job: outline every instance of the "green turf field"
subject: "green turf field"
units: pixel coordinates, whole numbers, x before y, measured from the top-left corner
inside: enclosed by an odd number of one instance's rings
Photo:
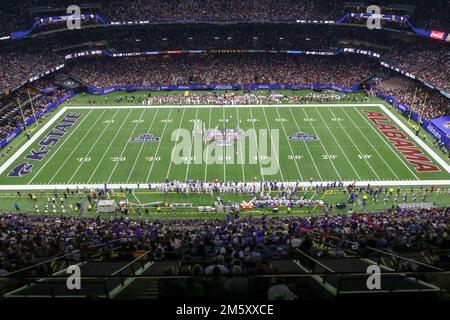
[[[421,185],[438,183],[449,184],[450,176],[447,163],[437,155],[430,154],[430,149],[407,128],[400,128],[401,121],[381,104],[327,105],[236,106],[106,106],[100,103],[96,106],[66,105],[21,148],[17,148],[11,158],[0,167],[0,183],[3,189],[27,188],[33,186],[50,189],[57,185],[101,185],[105,183],[115,185],[158,183],[166,179],[184,181],[188,179],[211,181],[215,179],[222,181],[310,181],[360,181],[383,184]],[[427,164],[437,167],[437,171],[423,172],[417,171],[417,166],[407,160],[369,119],[366,112],[381,113],[389,118],[389,124],[397,127],[428,160]],[[217,148],[217,142],[207,142],[205,131],[213,129],[238,130],[267,134],[257,138],[256,156],[249,151],[254,137],[243,138],[245,145],[234,142],[227,142],[227,146]],[[184,129],[190,133],[192,146],[180,154],[173,151],[181,136],[179,129]],[[74,113],[78,115],[71,126],[58,127],[58,123],[65,117]],[[132,141],[143,135],[157,137],[156,141]],[[194,146],[194,140],[200,138],[200,153]],[[287,138],[303,132],[299,139],[292,141]],[[183,159],[182,164],[172,161],[174,155]],[[275,167],[277,172],[264,173],[269,166]],[[23,167],[12,176],[13,169],[25,163]],[[203,129],[196,127],[197,119],[203,123]],[[270,130],[277,130],[279,138],[272,134]],[[265,140],[268,152],[263,152]],[[34,157],[25,159],[31,153]]]

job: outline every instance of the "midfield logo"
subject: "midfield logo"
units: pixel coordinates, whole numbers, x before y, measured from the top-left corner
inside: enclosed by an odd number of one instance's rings
[[[144,134],[137,137],[131,137],[129,141],[132,142],[156,142],[160,141],[160,137],[156,137],[150,134]]]
[[[290,136],[288,137],[289,141],[315,141],[319,139],[317,136],[311,135],[301,132],[297,132],[292,136]]]
[[[450,129],[450,121],[448,121],[444,123],[444,127],[448,129]]]

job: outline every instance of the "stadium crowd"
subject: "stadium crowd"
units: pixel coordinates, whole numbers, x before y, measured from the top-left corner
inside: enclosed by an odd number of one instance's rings
[[[104,58],[83,60],[71,67],[71,75],[95,87],[100,88],[123,85],[134,85],[138,86],[155,85],[219,84],[221,85],[236,84],[333,84],[344,87],[351,87],[373,74],[377,68],[377,61],[353,56],[325,57],[298,57],[291,55],[275,55],[265,54],[233,55],[221,54],[221,55],[146,57],[121,58],[111,59]],[[116,59],[121,59],[119,64]]]
[[[396,100],[401,102],[409,107],[413,110],[427,119],[431,119],[441,117],[450,114],[450,99],[445,97],[438,92],[427,88],[416,81],[413,80],[406,77],[395,76],[379,83],[376,87],[385,93],[395,98]]]
[[[269,218],[265,216],[258,218],[248,217],[231,220],[175,220],[167,221],[145,220],[135,220],[124,218],[114,218],[32,215],[5,213],[0,214],[0,273],[5,274],[9,272],[33,265],[40,259],[63,252],[69,253],[77,249],[85,249],[105,243],[103,250],[111,250],[110,241],[121,239],[122,251],[130,252],[141,250],[152,250],[152,259],[159,260],[172,257],[185,259],[206,258],[215,258],[210,267],[206,267],[200,274],[224,274],[236,272],[250,273],[254,272],[258,262],[262,263],[268,259],[288,256],[290,250],[298,248],[314,256],[322,255],[323,251],[313,245],[322,244],[333,238],[338,240],[343,248],[350,248],[357,251],[369,246],[382,249],[390,249],[398,251],[416,250],[422,248],[424,243],[435,248],[450,249],[449,224],[449,208],[437,210],[405,210],[358,214],[350,211],[346,214],[326,216],[285,217]],[[253,267],[245,266],[244,262],[253,262]],[[214,269],[216,264],[221,264],[218,271]]]
[[[24,120],[33,117],[33,112],[35,114],[45,109],[47,106],[68,93],[66,90],[54,88],[54,89],[51,93],[47,94],[40,92],[40,89],[43,89],[46,84],[50,84],[52,82],[44,81],[42,82],[35,82],[33,85],[19,89],[14,95],[14,98],[10,100],[4,107],[0,109],[2,113],[0,117],[0,140],[4,139],[7,135],[19,127]],[[30,95],[27,94],[29,89]]]
[[[431,84],[436,86],[444,90],[450,91],[450,80],[449,76],[450,72],[450,55],[447,47],[433,47],[426,48],[416,47],[407,49],[403,48],[399,48],[394,50],[386,57],[383,60],[400,69],[408,72],[418,77],[422,78]]]
[[[16,52],[8,52],[4,51],[0,53],[0,61],[4,61],[8,63],[1,63],[0,68],[0,95],[3,90],[13,88],[25,81],[29,80],[31,78],[47,71],[50,69],[62,64],[63,62],[62,58],[51,52],[28,52],[20,51],[20,53]]]

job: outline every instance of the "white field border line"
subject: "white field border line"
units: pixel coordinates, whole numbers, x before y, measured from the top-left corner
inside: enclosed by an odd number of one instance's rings
[[[80,126],[86,120],[93,110],[92,110],[87,113],[88,114],[83,115],[84,117],[76,126],[65,138],[62,142],[56,149],[52,150],[52,152],[50,156],[46,159],[46,161],[33,176],[30,180],[29,183],[31,184],[34,180],[39,174],[47,165],[51,160],[57,153],[65,144],[73,134]]]
[[[389,115],[394,122],[402,129],[419,145],[430,155],[431,155],[434,160],[442,166],[445,171],[450,174],[450,165],[445,162],[438,154],[427,145],[418,137],[402,122],[387,108],[383,105],[379,103],[379,106],[385,113]]]
[[[116,132],[110,143],[107,148],[104,152],[100,160],[97,164],[91,175],[88,179],[88,183],[90,182],[100,166],[104,159],[106,155],[109,151],[117,138],[124,125],[127,121],[131,113],[131,109],[117,130],[116,128]]]
[[[193,129],[190,148],[188,161],[186,171],[185,177],[185,181],[187,181],[188,177],[190,164],[192,160],[191,160],[193,145],[194,147],[194,142],[196,131],[197,128],[196,128],[198,116],[198,109],[197,107],[195,117]]]
[[[396,180],[374,181],[370,180],[364,181],[353,181],[341,181],[345,185],[353,184],[357,187],[365,187],[369,184],[373,186],[424,186],[433,185],[450,187],[450,180]],[[38,185],[32,184],[34,185],[0,185],[0,190],[12,191],[11,190],[17,191],[22,190],[65,190],[66,188],[73,189],[79,188],[82,189],[103,189],[105,184],[72,184]],[[125,188],[127,187],[131,189],[136,188],[136,183],[130,184],[109,184],[106,186],[110,189],[120,189],[120,187]],[[312,183],[308,182],[283,182],[285,186],[293,186],[310,187]],[[330,184],[337,181],[313,181],[313,185],[318,184],[326,185],[328,183]],[[253,184],[253,181],[248,181],[246,182],[238,182],[238,186],[246,184],[247,186]],[[159,187],[164,184],[158,183],[152,185],[152,187]],[[179,185],[184,188],[188,185],[185,183]]]
[[[280,121],[283,131],[285,135],[285,139],[287,140],[289,148],[293,157],[295,156],[295,154],[292,147],[291,142],[288,137],[289,136],[286,131],[285,127],[281,118],[281,116],[278,110],[278,108],[276,108],[276,111]],[[300,176],[301,180],[303,180],[303,176],[299,168],[298,161],[299,160],[293,159],[295,163],[297,170]]]
[[[116,161],[116,162],[107,180],[107,183],[109,183],[117,168],[121,158],[122,158],[129,144],[131,137],[134,136],[138,126],[139,126],[141,120],[146,110],[145,108],[142,112],[135,125],[130,136],[130,138],[128,138],[124,147],[123,148],[121,153],[119,157],[119,161]]]
[[[340,121],[336,121],[352,143],[353,143],[353,147],[355,147],[359,153],[359,154],[363,155],[363,154],[357,144],[348,133],[346,129],[341,123]],[[375,175],[378,180],[381,178],[379,176],[367,159],[364,158],[364,159],[366,163],[370,168],[371,170]],[[336,118],[336,116],[334,112],[329,108],[327,109],[330,110],[330,111],[333,117]]]
[[[243,181],[245,181],[245,171],[244,166],[245,158],[246,154],[244,148],[243,150],[243,145],[244,144],[240,143],[240,151],[239,149],[241,165],[242,175]],[[239,110],[239,108],[235,108],[236,112],[238,128],[242,130],[240,123]]]
[[[92,151],[95,147],[97,143],[101,138],[111,123],[112,122],[108,122],[104,128],[103,128],[101,133],[97,138],[83,158],[85,158],[89,156]],[[69,184],[70,183],[84,163],[84,161],[80,163],[75,170],[69,180]],[[116,111],[113,116],[111,120],[115,120],[116,114],[117,116],[118,111]]]
[[[142,143],[140,149],[138,153],[128,176],[126,184],[127,182],[128,184],[132,174],[133,173],[139,158],[141,154],[144,147],[145,143]],[[152,130],[154,122],[159,112],[159,109],[157,109],[155,113],[154,111],[154,115],[151,123],[148,129],[148,133],[149,135],[151,130]]]
[[[415,173],[405,161],[405,159],[401,156],[399,154],[393,147],[381,134],[370,122],[357,108],[353,108],[358,111],[359,116],[361,116],[364,120],[375,132],[378,136],[390,149],[393,153],[408,170],[414,175],[417,180],[420,180],[418,176]]]
[[[81,144],[90,133],[96,126],[98,122],[106,111],[105,109],[100,116],[99,116],[91,127],[78,143],[73,149],[69,155],[68,155],[64,161],[59,167],[58,169],[53,175],[49,181],[50,184],[53,181],[60,171],[65,165],[69,159],[71,159],[72,156]]]
[[[392,169],[385,160],[384,157],[382,157],[378,151],[373,145],[362,131],[358,126],[348,114],[345,110],[345,108],[342,108],[342,110],[345,114],[346,116],[352,123],[358,131],[364,138],[371,147],[384,163],[386,166],[393,174],[396,178],[400,180],[397,174]],[[359,114],[359,110],[358,109],[354,109],[358,112]]]
[[[322,177],[316,163],[313,158],[311,152],[307,143],[304,139],[303,142],[304,143],[310,157],[311,161],[314,165],[315,168],[318,174],[320,180],[322,180]],[[299,132],[301,132],[301,130],[296,119],[294,114],[293,113],[291,108],[289,108],[289,109],[291,116],[294,121]],[[339,174],[338,175],[339,177]]]

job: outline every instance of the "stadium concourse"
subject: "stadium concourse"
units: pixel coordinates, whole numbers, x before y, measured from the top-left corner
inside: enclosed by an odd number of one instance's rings
[[[193,300],[197,301],[354,299],[359,298],[402,299],[450,299],[450,8],[447,1],[408,0],[380,4],[381,17],[367,13],[369,2],[274,0],[85,1],[78,5],[82,15],[69,16],[67,10],[73,1],[40,0],[0,1],[0,300],[68,298],[118,300]],[[68,283],[68,273],[79,270],[81,287],[74,291]],[[372,271],[381,278],[380,286],[367,282]],[[369,27],[374,18],[379,27]]]

